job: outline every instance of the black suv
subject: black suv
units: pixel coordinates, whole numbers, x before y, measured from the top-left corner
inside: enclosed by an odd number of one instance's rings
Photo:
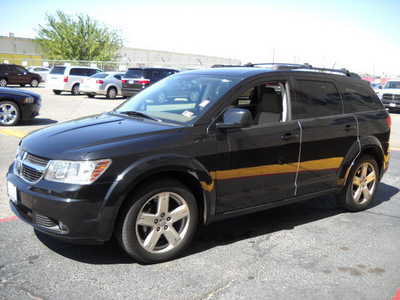
[[[18,65],[8,64],[0,64],[0,87],[5,87],[9,84],[19,84],[20,86],[24,86],[29,83],[33,87],[37,87],[42,80],[41,76],[37,74],[29,72],[28,70],[23,67]]]
[[[180,255],[189,244],[199,223],[207,224],[213,221],[283,205],[334,192],[340,204],[347,210],[358,211],[366,209],[372,202],[381,179],[389,165],[390,116],[368,83],[346,70],[339,70],[341,75],[328,74],[310,66],[274,66],[262,68],[254,66],[206,69],[181,73],[168,77],[128,100],[110,112],[52,126],[26,136],[21,142],[7,176],[11,209],[23,220],[45,233],[65,239],[107,241],[115,234],[125,251],[139,261],[150,263],[165,261]],[[196,82],[199,94],[195,103],[184,97],[175,89],[184,82]],[[155,101],[160,93],[178,96],[160,104]]]
[[[173,74],[178,73],[178,71],[173,69],[157,68],[129,68],[125,74],[122,80],[122,86],[121,91],[123,96],[127,97],[135,95],[145,88],[151,85],[164,78]]]

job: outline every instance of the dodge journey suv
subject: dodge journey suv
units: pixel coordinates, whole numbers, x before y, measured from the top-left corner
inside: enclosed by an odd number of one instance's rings
[[[197,225],[287,204],[330,193],[335,193],[338,201],[346,210],[359,211],[366,209],[374,199],[378,185],[389,165],[389,142],[391,118],[368,83],[355,74],[342,69],[335,75],[307,65],[274,65],[262,67],[249,65],[242,67],[225,67],[184,72],[170,76],[149,87],[109,112],[51,126],[27,135],[19,144],[14,162],[9,168],[7,182],[11,208],[18,217],[44,233],[70,241],[106,241],[115,235],[123,249],[136,260],[146,263],[155,263],[172,259],[182,254],[194,235]],[[180,96],[188,93],[176,91],[177,87],[185,88],[187,81],[196,86],[199,92],[195,100]],[[160,93],[177,97],[161,103],[157,101]]]

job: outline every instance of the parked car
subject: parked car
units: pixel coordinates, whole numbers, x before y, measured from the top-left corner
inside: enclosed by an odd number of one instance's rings
[[[370,206],[378,189],[378,185],[389,165],[390,116],[368,83],[355,74],[344,70],[317,69],[310,66],[286,66],[282,69],[249,67],[215,68],[185,72],[170,76],[145,89],[110,112],[59,124],[34,132],[22,139],[18,147],[14,163],[10,166],[7,176],[10,205],[15,214],[38,230],[65,240],[86,241],[107,241],[115,234],[122,248],[136,260],[146,263],[156,263],[172,259],[182,254],[194,235],[197,225],[283,205],[335,192],[339,204],[349,211],[362,211]],[[179,97],[157,105],[153,102],[161,92],[166,92],[171,86],[185,88],[180,82],[197,82],[200,93],[195,103]]]
[[[183,80],[177,82],[173,85],[168,86],[165,90],[159,93],[155,102],[156,103],[160,104],[166,101],[187,99],[185,100],[192,102],[197,102],[198,98],[200,94],[200,86],[195,81],[191,80]]]
[[[12,64],[0,64],[0,87],[5,87],[9,84],[18,84],[22,87],[29,83],[32,87],[37,87],[43,79],[37,74],[29,72],[28,70],[21,66]]]
[[[93,98],[96,95],[105,95],[109,99],[114,99],[117,95],[121,95],[121,83],[122,77],[125,73],[115,72],[109,72],[105,73],[98,73],[84,80],[81,85],[80,91],[86,94],[89,98]]]
[[[129,68],[125,74],[122,80],[122,95],[125,97],[133,96],[140,92],[140,91],[162,79],[173,74],[178,73],[178,71],[173,69],[157,68]]]
[[[389,80],[379,92],[379,95],[385,107],[391,110],[396,108],[400,108],[400,80]]]
[[[46,82],[46,89],[52,89],[55,94],[59,95],[64,91],[71,92],[72,95],[76,95],[80,94],[80,85],[83,80],[97,73],[101,73],[102,70],[95,68],[90,67],[74,66],[69,66],[66,65],[62,66],[56,66],[51,69],[48,76],[48,80]]]
[[[50,70],[50,68],[39,66],[29,66],[27,69],[29,72],[37,74],[41,76],[42,80],[42,82],[45,82],[47,80],[47,76]]]
[[[42,103],[41,96],[35,93],[19,89],[5,88],[0,87],[0,125],[5,126],[9,126],[16,125],[19,121],[24,120],[22,121],[29,120],[39,115],[40,108]]]

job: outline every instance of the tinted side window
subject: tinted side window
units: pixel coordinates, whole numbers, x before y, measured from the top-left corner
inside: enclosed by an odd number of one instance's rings
[[[343,113],[342,101],[341,100],[340,95],[335,86],[332,82],[315,81],[305,80],[297,80],[296,88],[292,91],[292,100],[294,97],[293,106],[293,118],[297,119],[319,117],[334,115]]]
[[[16,70],[16,71],[21,72],[23,73],[27,71],[26,69],[20,66],[15,66]]]
[[[66,69],[66,67],[53,67],[50,72],[50,74],[61,75],[63,75]]]
[[[379,99],[375,93],[372,89],[370,91],[366,88],[360,85],[353,84],[349,85],[344,84],[340,84],[339,87],[340,87],[344,102],[344,109],[345,113],[348,113],[360,111],[365,111],[376,110],[381,108],[381,104]]]
[[[84,73],[84,69],[76,68],[72,68],[70,71],[70,75],[82,76]]]

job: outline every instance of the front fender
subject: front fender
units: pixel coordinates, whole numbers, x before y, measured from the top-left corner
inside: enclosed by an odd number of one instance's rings
[[[100,223],[99,233],[105,241],[111,236],[118,213],[122,205],[132,191],[142,182],[148,178],[156,175],[181,174],[191,181],[196,181],[201,188],[202,192],[202,200],[204,207],[204,217],[206,218],[215,212],[215,198],[214,179],[212,175],[198,160],[190,158],[186,156],[175,154],[161,154],[144,158],[135,162],[124,170],[118,177],[116,181],[112,184],[107,193],[102,204],[99,214]]]

